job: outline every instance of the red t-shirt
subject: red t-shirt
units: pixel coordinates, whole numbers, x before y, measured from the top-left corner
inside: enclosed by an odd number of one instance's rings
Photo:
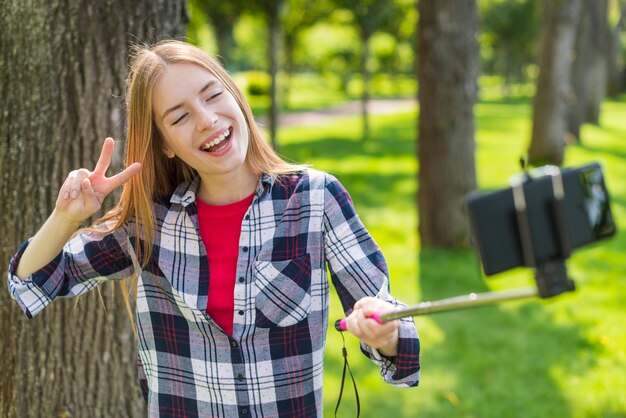
[[[232,335],[234,308],[234,290],[239,247],[239,242],[242,220],[254,197],[254,193],[244,200],[230,204],[219,206],[207,204],[196,198],[200,234],[208,255],[210,278],[208,293],[207,313],[228,335]]]

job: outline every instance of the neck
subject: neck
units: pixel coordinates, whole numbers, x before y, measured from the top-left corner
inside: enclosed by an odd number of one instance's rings
[[[254,192],[258,184],[259,176],[250,170],[244,170],[243,173],[232,173],[220,175],[200,175],[201,179],[198,192],[198,198],[204,202],[211,205],[225,205],[241,201]]]

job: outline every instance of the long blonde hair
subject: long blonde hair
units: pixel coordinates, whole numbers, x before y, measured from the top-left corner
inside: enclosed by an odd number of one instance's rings
[[[153,207],[154,200],[169,197],[180,183],[192,180],[196,175],[196,171],[178,158],[168,158],[162,151],[163,139],[153,119],[152,104],[152,93],[155,84],[168,65],[179,63],[188,63],[198,65],[213,74],[235,98],[244,115],[249,132],[249,143],[245,162],[258,174],[264,173],[276,177],[299,170],[302,166],[287,163],[271,148],[254,119],[250,106],[242,93],[225,70],[216,59],[197,47],[181,41],[167,40],[151,46],[135,46],[132,51],[129,72],[126,84],[127,132],[125,166],[137,161],[142,164],[142,170],[125,184],[118,204],[98,221],[112,225],[110,232],[123,227],[130,221],[134,221],[135,235],[135,249],[138,260],[142,268],[146,266],[152,254],[155,222]],[[129,309],[129,301],[128,290],[124,290],[124,298]],[[136,295],[136,276],[132,286]]]

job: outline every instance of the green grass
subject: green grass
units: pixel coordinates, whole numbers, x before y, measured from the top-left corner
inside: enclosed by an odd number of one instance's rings
[[[285,74],[280,73],[278,80],[278,102],[282,112],[293,112],[335,107],[352,100],[360,100],[362,92],[362,81],[360,75],[353,75],[347,83],[347,93],[341,92],[340,80],[329,75],[325,76],[314,73],[295,73],[288,79]],[[370,99],[407,98],[415,97],[416,85],[413,77],[401,74],[393,77],[388,74],[374,74],[370,83]],[[237,73],[233,76],[237,85],[244,91],[256,117],[266,116],[270,103],[269,95],[250,95],[247,90],[251,73]],[[286,98],[284,89],[288,80],[289,83],[289,93]]]
[[[383,383],[376,368],[360,354],[356,339],[348,335],[346,339],[351,365],[357,380],[363,417],[461,417],[465,418],[626,417],[626,237],[620,232],[613,239],[579,250],[568,262],[569,271],[577,286],[576,292],[546,300],[528,300],[416,318],[422,344],[422,376],[419,388],[399,389]],[[390,268],[392,293],[408,304],[469,293],[532,285],[532,270],[516,269],[488,279],[482,275],[478,260],[473,251],[422,250],[417,236],[415,134],[416,114],[407,114],[373,117],[373,139],[364,145],[360,141],[360,123],[357,117],[346,117],[329,126],[284,128],[279,135],[281,151],[286,157],[335,174],[349,190],[366,225],[385,253]],[[494,99],[477,104],[477,169],[480,188],[505,187],[509,177],[519,171],[519,157],[525,151],[530,135],[531,104],[528,99],[505,100]],[[584,126],[582,144],[570,146],[566,152],[566,166],[596,161],[602,162],[613,201],[612,208],[620,231],[626,229],[626,116],[625,99],[604,103],[601,126]],[[332,328],[328,335],[325,368],[325,416],[332,417],[338,394],[342,367],[341,338]],[[342,403],[341,416],[354,416],[354,397],[349,382]],[[333,295],[331,319],[342,317],[339,301]]]

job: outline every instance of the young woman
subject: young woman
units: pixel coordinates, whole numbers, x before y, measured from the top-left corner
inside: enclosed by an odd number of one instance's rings
[[[21,246],[9,265],[9,290],[26,314],[33,317],[57,297],[77,296],[94,288],[100,281],[133,278],[135,319],[140,359],[139,376],[147,399],[149,416],[174,417],[273,417],[277,416],[322,417],[323,352],[328,321],[329,285],[326,267],[347,315],[347,329],[360,339],[363,352],[379,366],[386,382],[401,386],[416,386],[419,379],[419,340],[412,319],[380,323],[370,318],[376,312],[390,311],[400,304],[389,293],[388,270],[380,250],[359,219],[347,192],[332,175],[284,162],[268,145],[254,121],[249,105],[224,69],[210,56],[188,43],[169,41],[136,50],[127,82],[128,133],[125,170],[109,179],[106,175],[115,142],[107,137],[94,170],[81,169],[71,172],[60,189],[55,209],[37,234]],[[77,231],[81,224],[100,209],[103,199],[115,188],[124,185],[119,204],[90,228]]]

